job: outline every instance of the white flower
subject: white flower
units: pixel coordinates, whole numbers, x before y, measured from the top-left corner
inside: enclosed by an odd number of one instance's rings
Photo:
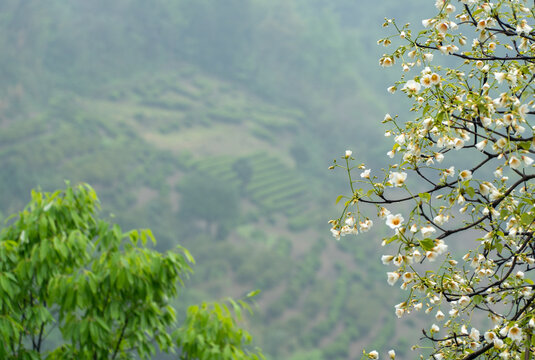
[[[387,209],[383,207],[381,207],[378,213],[378,217],[383,218],[383,219],[387,217],[389,214],[390,216],[390,211]]]
[[[448,55],[454,53],[460,49],[455,45],[450,45],[452,44],[445,46],[439,46],[439,50],[445,55]]]
[[[488,117],[481,117],[481,121],[484,127],[489,127],[492,123],[492,119]]]
[[[529,35],[532,30],[532,27],[527,24],[526,20],[523,19],[518,25],[517,23],[516,31],[518,35],[523,35],[521,34]]]
[[[390,359],[393,360],[394,360],[396,355],[394,350],[392,349],[393,350],[389,350],[388,353]]]
[[[425,238],[429,237],[432,233],[436,232],[436,229],[434,227],[430,226],[426,226],[422,227],[420,231],[421,231],[422,236]]]
[[[521,342],[523,339],[523,334],[521,329],[515,324],[515,325],[510,328],[507,334],[507,336],[511,339],[516,342]]]
[[[457,151],[458,150],[464,147],[464,140],[459,138],[455,138],[454,141],[454,147]]]
[[[482,151],[484,149],[488,142],[488,140],[484,139],[486,140],[483,140],[479,142],[475,145],[478,150]]]
[[[438,253],[434,251],[426,251],[426,258],[431,262],[435,261],[438,257]]]
[[[345,158],[347,158],[351,157],[352,153],[352,151],[350,150],[346,150],[345,153]]]
[[[412,258],[414,262],[419,262],[422,258],[422,256],[420,252],[416,249],[412,252]]]
[[[379,356],[377,351],[375,350],[374,350],[369,353],[368,352],[368,357],[371,359],[375,360],[378,359]]]
[[[431,76],[431,83],[432,85],[436,85],[440,84],[440,75],[439,75],[436,73],[432,73]]]
[[[430,329],[432,333],[437,332],[441,331],[440,330],[439,326],[435,324],[432,324],[431,329]]]
[[[427,28],[433,21],[432,19],[426,19],[422,20],[422,25]]]
[[[492,322],[495,326],[501,324],[503,321],[503,317],[498,315],[492,314],[490,314],[490,317]]]
[[[437,245],[431,249],[439,254],[439,255],[442,254],[447,251],[448,246],[445,244],[443,240],[439,240]]]
[[[448,30],[450,27],[449,23],[447,22],[439,22],[435,27],[439,33],[445,34]]]
[[[405,181],[407,177],[407,173],[403,172],[391,172],[389,177],[389,181],[392,185],[393,186],[398,187],[402,186]]]
[[[489,343],[494,341],[497,337],[495,333],[491,331],[487,331],[489,332],[485,332],[484,337],[486,342],[487,341]]]
[[[524,119],[527,114],[529,110],[529,108],[527,104],[522,104],[518,109],[519,114],[522,119]]]
[[[466,296],[463,295],[458,301],[458,302],[461,307],[465,307],[466,306],[470,303],[470,299]]]
[[[432,86],[431,79],[431,75],[429,74],[427,74],[421,77],[423,78],[420,79],[420,83],[424,88],[428,88]]]
[[[402,223],[403,223],[404,219],[401,214],[391,215],[393,214],[388,214],[386,220],[386,225],[387,225],[392,229],[396,229],[400,227],[401,227]]]
[[[346,217],[345,223],[347,226],[352,227],[355,225],[356,221],[355,217],[351,216],[347,218]]]
[[[439,225],[443,225],[448,219],[445,215],[441,214],[438,214],[438,215],[434,217],[433,221],[437,224]]]
[[[508,161],[508,164],[511,168],[516,169],[521,166],[521,161],[515,156],[511,156]]]
[[[387,90],[390,94],[394,94],[397,89],[395,86],[391,86],[387,88]]]
[[[369,219],[364,220],[366,221],[360,222],[359,223],[360,229],[362,232],[366,232],[370,230],[370,229],[373,225],[373,221]]]
[[[331,228],[330,230],[333,236],[336,240],[340,240],[341,231],[340,230],[335,228]]]
[[[420,83],[416,82],[417,81],[410,79],[412,80],[408,80],[404,86],[403,89],[405,89],[410,93],[416,94],[417,93],[420,91],[421,87]]]
[[[411,272],[405,272],[402,277],[403,278],[403,282],[408,283],[414,280],[415,274]]]
[[[531,158],[527,156],[522,155],[521,158],[525,165],[529,166],[530,165],[535,161]]]
[[[387,272],[387,281],[389,285],[393,286],[397,281],[400,277],[400,274],[396,272]]]
[[[442,321],[445,317],[444,313],[442,311],[438,310],[435,316],[435,317],[438,321]]]
[[[508,74],[501,72],[494,72],[495,79],[497,80],[500,85],[506,78],[506,75]]]
[[[394,265],[398,267],[401,266],[401,265],[404,261],[404,257],[400,254],[399,254],[394,258],[393,263]]]
[[[369,179],[370,177],[370,172],[371,170],[369,169],[367,169],[361,173],[360,176],[362,178]]]
[[[379,62],[381,66],[386,67],[391,67],[393,65],[394,61],[391,57],[386,56],[386,57],[381,58]]]
[[[394,258],[394,256],[390,255],[383,255],[381,258],[382,263],[385,265],[389,264]]]
[[[480,332],[476,328],[472,328],[469,336],[472,340],[477,341],[479,341],[480,336]]]
[[[432,61],[434,57],[435,56],[431,53],[426,53],[425,52],[424,57],[427,61]]]
[[[472,172],[469,170],[464,170],[460,172],[459,176],[462,181],[468,180],[472,179]]]
[[[403,133],[399,135],[394,138],[395,142],[399,144],[399,145],[403,145],[405,142],[405,133],[404,135]]]

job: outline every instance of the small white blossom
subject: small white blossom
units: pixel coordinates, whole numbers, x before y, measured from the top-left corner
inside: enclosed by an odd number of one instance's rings
[[[391,215],[393,214],[388,214],[386,220],[386,225],[387,225],[392,229],[396,229],[400,227],[401,227],[402,223],[403,223],[404,219],[401,214]]]
[[[472,179],[472,172],[469,170],[464,170],[460,172],[459,177],[462,181],[468,180]]]
[[[400,277],[400,274],[396,272],[387,272],[387,281],[389,285],[393,286],[397,281]]]
[[[509,330],[507,334],[507,336],[511,339],[516,342],[521,342],[523,339],[523,334],[521,329],[516,325],[513,325]]]
[[[420,230],[423,237],[426,238],[430,236],[431,236],[432,233],[436,232],[436,230],[434,227],[430,226],[425,226],[420,229]]]
[[[461,307],[465,307],[466,306],[470,303],[470,298],[467,298],[469,297],[463,295],[458,301],[458,302]]]
[[[495,79],[497,80],[500,85],[506,78],[506,75],[508,74],[501,72],[494,72]]]
[[[410,79],[412,80],[408,80],[404,86],[403,89],[406,89],[409,93],[414,94],[418,93],[420,91],[421,87],[420,83],[415,81],[415,80]]]
[[[391,186],[399,187],[403,185],[407,177],[407,173],[403,172],[391,172],[389,178],[389,182],[393,185]]]
[[[527,24],[526,20],[524,19],[517,24],[516,31],[517,34],[520,35],[524,34],[525,35],[529,35],[533,28]]]

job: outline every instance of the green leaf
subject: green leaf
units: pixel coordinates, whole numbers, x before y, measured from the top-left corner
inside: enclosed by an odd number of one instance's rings
[[[249,298],[255,297],[257,295],[262,291],[258,289],[253,291],[252,291],[247,294],[246,297]]]
[[[474,188],[469,186],[465,188],[467,194],[472,198],[474,197],[476,193],[475,192]]]
[[[531,147],[531,143],[532,145],[531,141],[524,141],[526,142],[522,142],[518,143],[519,147],[520,147],[525,150],[529,150]]]
[[[523,226],[527,226],[531,224],[532,224],[533,220],[534,220],[535,216],[534,214],[524,213],[521,216],[521,222]]]
[[[338,204],[343,197],[344,199],[344,195],[340,195],[336,198],[335,203],[336,204]]]
[[[429,203],[429,202],[431,198],[431,194],[427,193],[420,193],[417,195],[427,203]]]
[[[472,299],[472,303],[476,305],[481,303],[483,300],[484,299],[483,296],[479,295],[474,295]]]
[[[181,248],[181,249],[186,257],[186,258],[190,263],[195,264],[195,261],[193,257],[190,252],[186,249],[185,248]]]
[[[430,251],[435,245],[435,243],[433,239],[427,238],[419,241],[421,247],[426,251]]]

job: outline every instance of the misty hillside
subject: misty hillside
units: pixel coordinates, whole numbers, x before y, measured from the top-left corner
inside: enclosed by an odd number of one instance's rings
[[[344,178],[326,169],[347,147],[368,163],[381,165],[387,148],[377,144],[384,138],[380,123],[385,113],[403,107],[388,98],[385,89],[393,79],[376,64],[383,50],[376,45],[385,15],[413,20],[422,8],[413,1],[403,6],[386,1],[375,5],[360,1],[283,0],[79,1],[0,1],[0,219],[27,203],[31,188],[60,189],[65,181],[90,183],[99,193],[106,216],[112,216],[125,228],[152,228],[161,250],[180,244],[188,248],[198,261],[187,288],[176,302],[182,308],[202,300],[233,296],[239,298],[252,289],[261,289],[254,315],[246,319],[256,345],[260,346],[269,359],[350,359],[361,355],[363,346],[387,349],[417,339],[418,333],[405,331],[415,323],[397,321],[392,308],[399,293],[387,285],[377,246],[383,234],[376,232],[337,242],[330,235],[327,221],[338,213],[333,201],[347,183]]]

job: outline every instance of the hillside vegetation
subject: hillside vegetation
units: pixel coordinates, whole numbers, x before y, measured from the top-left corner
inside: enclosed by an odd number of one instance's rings
[[[144,2],[140,0],[49,2],[8,0],[0,3],[0,216],[18,210],[29,198],[29,189],[39,186],[46,190],[62,187],[64,180],[90,183],[102,197],[106,212],[125,228],[152,228],[162,250],[179,243],[189,248],[197,260],[192,285],[176,302],[180,306],[230,295],[238,298],[256,287],[262,290],[254,316],[247,319],[256,342],[271,359],[348,359],[359,355],[365,342],[382,349],[418,335],[407,334],[394,320],[391,289],[386,287],[378,255],[372,251],[379,237],[336,243],[328,233],[326,222],[332,215],[337,182],[326,170],[334,154],[342,153],[347,144],[360,144],[355,151],[376,164],[387,150],[372,146],[381,134],[377,127],[387,106],[382,94],[388,79],[379,73],[371,49],[377,36],[364,33],[364,25],[377,34],[387,6],[355,5],[355,1],[213,0]]]

